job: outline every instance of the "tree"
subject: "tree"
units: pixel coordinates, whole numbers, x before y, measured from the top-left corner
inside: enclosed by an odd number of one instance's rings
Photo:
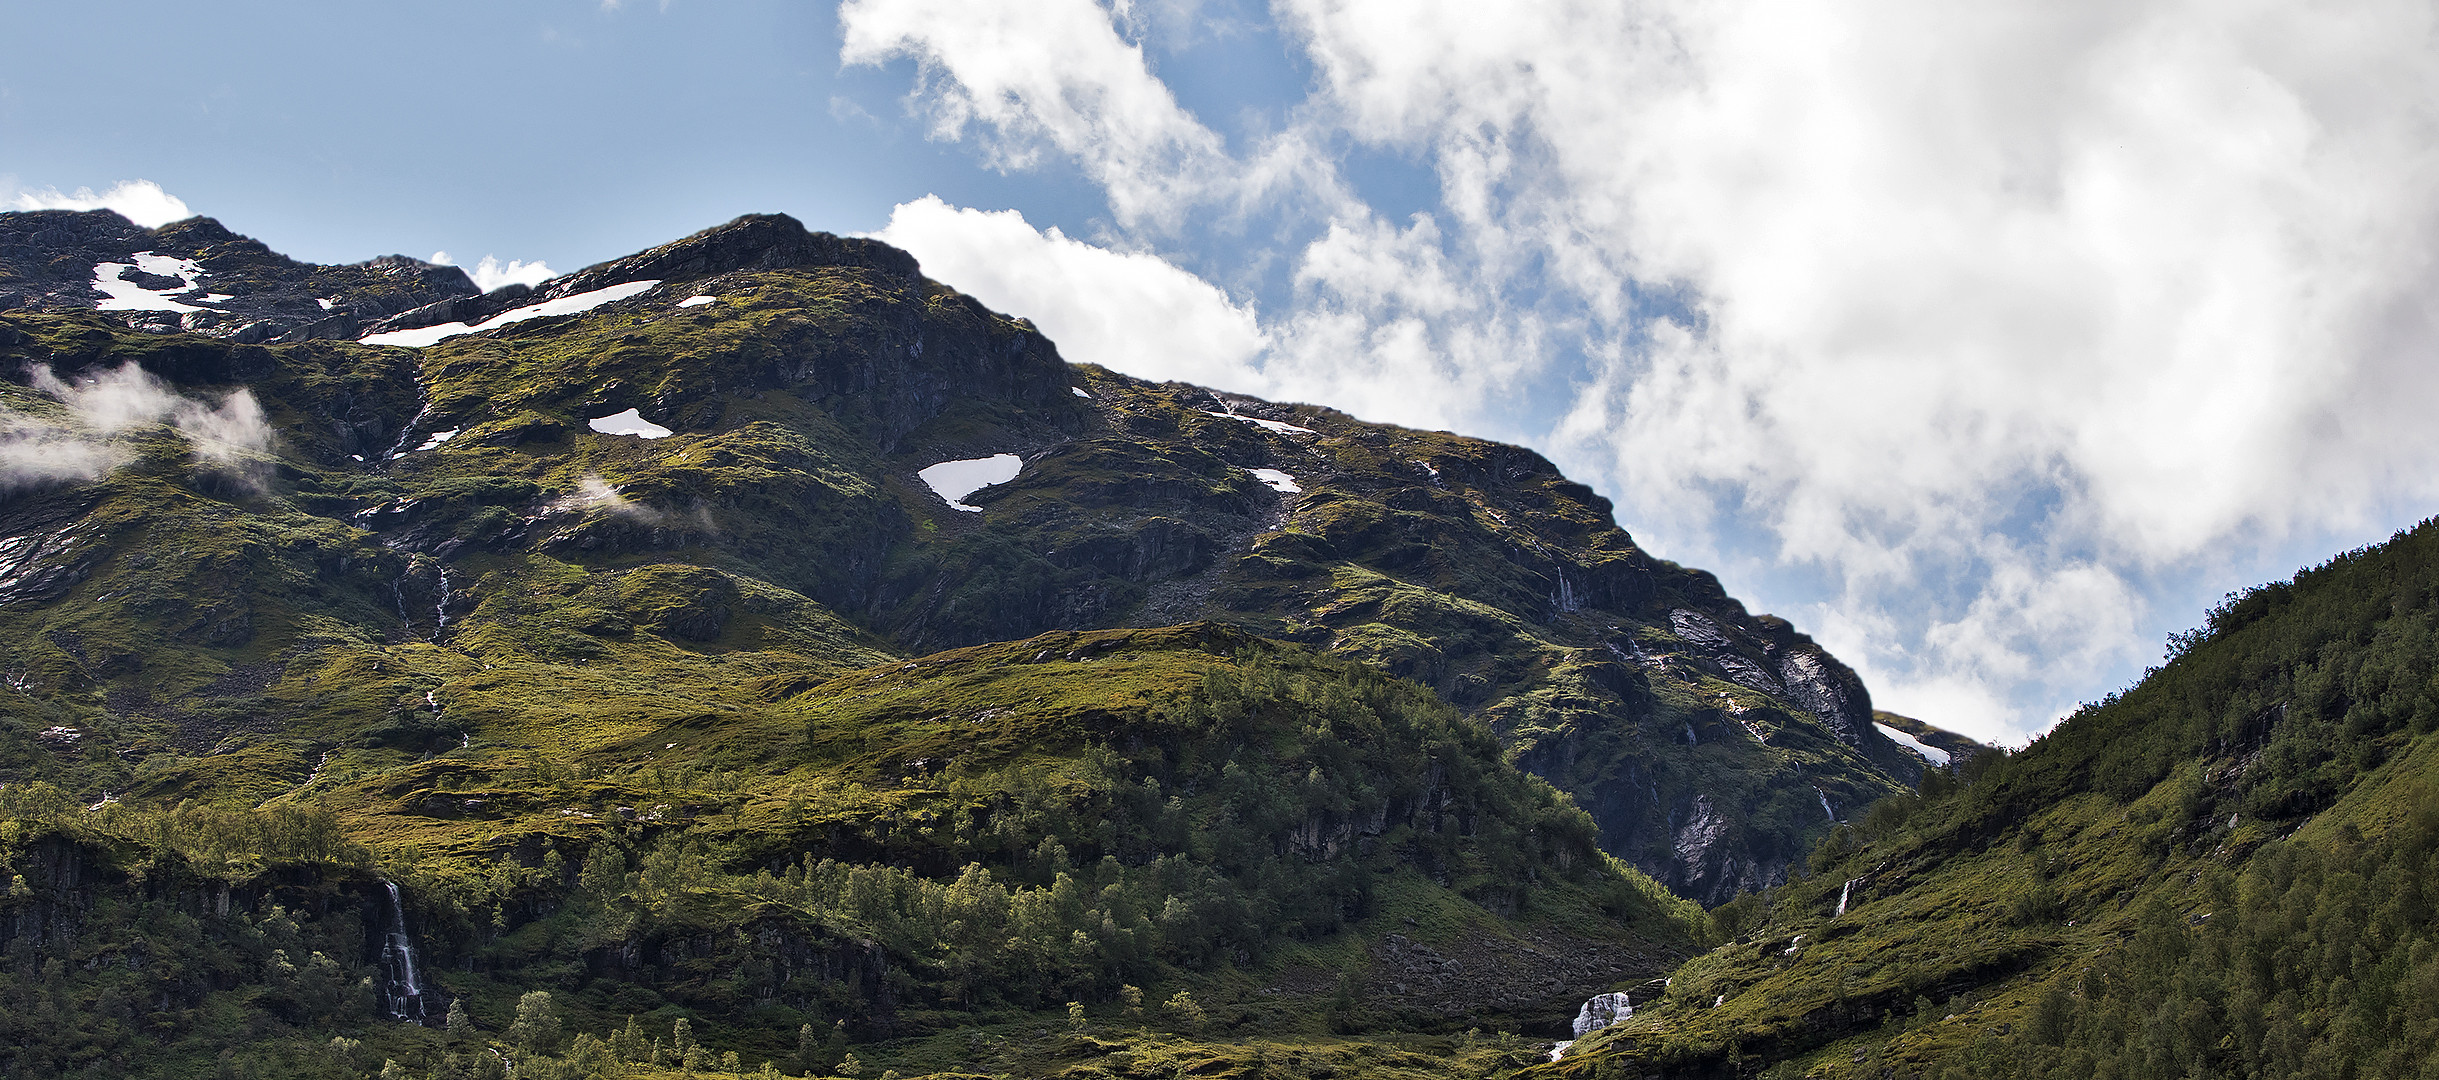
[[[529,1056],[549,1053],[556,1048],[561,1032],[561,1025],[548,991],[535,990],[522,995],[517,1006],[516,1018],[507,1030],[507,1038],[524,1054]]]
[[[475,1032],[474,1026],[463,1005],[462,999],[452,999],[445,1021],[445,1032],[453,1039],[461,1039],[473,1036]]]
[[[612,845],[606,842],[595,844],[584,861],[579,877],[579,887],[599,899],[606,901],[620,895],[624,888],[626,867],[623,855]]]
[[[1170,998],[1163,1006],[1177,1025],[1189,1032],[1199,1032],[1208,1019],[1206,1010],[1195,1000],[1189,991],[1181,990]]]

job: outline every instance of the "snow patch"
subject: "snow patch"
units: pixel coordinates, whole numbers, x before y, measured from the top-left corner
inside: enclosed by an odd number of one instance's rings
[[[201,266],[193,260],[164,256],[148,251],[134,254],[130,257],[141,272],[157,276],[177,277],[182,279],[189,290],[199,287],[197,280],[203,272]]]
[[[641,418],[639,409],[631,408],[621,412],[588,420],[589,428],[598,433],[616,435],[628,435],[646,439],[658,439],[674,434],[671,429]]]
[[[317,303],[323,311],[332,311],[337,305],[336,298],[317,298]]]
[[[1206,415],[1221,418],[1243,421],[1277,434],[1292,434],[1319,435],[1315,430],[1281,422],[1227,412],[1200,410]]]
[[[719,298],[709,295],[695,295],[676,303],[677,308],[689,308],[709,305],[717,302]]]
[[[1892,726],[1875,721],[1873,726],[1893,741],[1913,751],[1931,764],[1943,767],[1948,766],[1952,760],[1950,753],[1922,742],[1914,736]]]
[[[1089,399],[1093,399],[1093,395],[1089,393],[1080,387],[1071,386],[1071,393],[1078,398]]]
[[[1293,494],[1303,491],[1292,475],[1280,470],[1263,468],[1245,470],[1257,479],[1279,492]]]
[[[431,435],[420,445],[410,452],[434,450],[460,433],[461,429],[450,429],[435,432]],[[401,456],[393,453],[392,457]]]
[[[1002,453],[986,458],[942,462],[919,471],[918,476],[953,509],[979,513],[983,508],[965,504],[960,500],[981,488],[1009,482],[1021,471],[1021,460],[1016,454]]]
[[[578,314],[606,304],[634,297],[658,285],[658,278],[618,284],[510,310],[476,325],[454,322],[425,327],[373,334],[360,338],[360,342],[418,348],[428,346],[449,337],[490,330],[530,319]]]
[[[207,309],[169,299],[174,295],[190,294],[201,288],[199,280],[205,271],[195,260],[162,256],[148,251],[131,255],[132,263],[102,262],[95,266],[92,287],[109,297],[96,305],[98,310],[163,311],[182,313],[199,312]],[[131,265],[144,274],[181,279],[179,288],[162,290],[148,289],[134,282],[121,280],[119,274]],[[231,299],[228,295],[208,294],[198,302],[215,303]]]

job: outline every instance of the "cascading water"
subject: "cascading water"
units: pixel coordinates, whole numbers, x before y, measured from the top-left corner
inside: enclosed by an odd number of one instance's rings
[[[1584,1002],[1572,1023],[1572,1032],[1576,1039],[1631,1017],[1634,1011],[1629,994],[1625,992],[1611,992],[1594,996]],[[1550,1052],[1548,1060],[1557,1061],[1576,1040],[1572,1039],[1556,1044]]]
[[[1839,901],[1833,918],[1843,916],[1847,910],[1852,887],[1857,879],[1848,879],[1842,887]]]
[[[419,411],[402,429],[397,442],[380,459],[385,462],[396,459],[401,456],[421,423],[430,416],[430,406],[427,402]]]
[[[388,1015],[395,1020],[420,1022],[425,1016],[411,939],[408,933],[399,889],[394,883],[383,880],[387,898],[388,927],[383,937],[381,964],[384,977],[383,996]]]
[[[1612,992],[1594,996],[1584,1002],[1572,1024],[1573,1033],[1579,1038],[1593,1031],[1609,1026],[1632,1016],[1633,1012],[1630,996],[1624,992]]]
[[[447,566],[444,564],[439,567],[439,598],[436,604],[436,623],[433,641],[437,642],[443,634],[448,620],[447,609],[451,596],[451,584]]]

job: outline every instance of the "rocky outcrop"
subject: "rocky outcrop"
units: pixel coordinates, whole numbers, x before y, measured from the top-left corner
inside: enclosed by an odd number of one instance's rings
[[[146,231],[111,210],[0,212],[0,309],[99,309],[135,328],[156,332],[190,332],[246,343],[358,337],[365,326],[403,312],[479,292],[462,270],[395,255],[346,266],[319,266],[295,262],[206,218],[192,218]]]

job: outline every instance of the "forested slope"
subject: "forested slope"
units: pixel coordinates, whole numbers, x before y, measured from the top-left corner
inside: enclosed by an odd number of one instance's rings
[[[2439,1019],[2439,636],[2439,523],[2427,522],[2384,543],[2229,598],[2138,685],[2084,708],[2021,753],[1972,760],[1954,780],[1935,772],[1919,793],[1886,800],[1813,853],[1810,878],[1712,912],[1717,929],[1735,939],[1676,972],[1669,994],[1549,1067],[1550,1073],[1722,1075],[1760,1071],[1846,1076],[2424,1076]]]

